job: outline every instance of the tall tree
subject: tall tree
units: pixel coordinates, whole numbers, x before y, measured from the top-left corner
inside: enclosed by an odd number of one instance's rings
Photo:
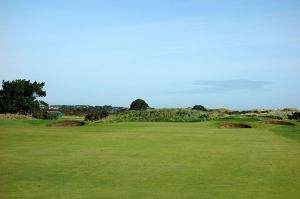
[[[30,80],[21,79],[11,81],[5,81],[3,80],[2,84],[2,88],[0,91],[0,112],[4,113],[8,112],[9,113],[19,113],[26,114],[30,113],[34,110],[40,109],[40,105],[45,106],[47,104],[38,100],[37,101],[37,97],[46,97],[46,91],[42,90],[45,84],[44,82],[40,83],[35,81],[31,84]]]

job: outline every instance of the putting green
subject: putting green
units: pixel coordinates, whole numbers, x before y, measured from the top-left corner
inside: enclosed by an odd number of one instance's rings
[[[111,199],[154,198],[191,199],[196,198],[215,199],[300,199],[300,144],[299,140],[300,130],[299,124],[292,126],[276,126],[257,121],[253,122],[245,122],[254,128],[236,129],[226,129],[218,127],[221,122],[177,123],[98,123],[75,127],[46,127],[53,121],[31,120],[0,120],[0,199],[13,199],[17,198],[28,199],[49,199],[80,199],[107,198]]]

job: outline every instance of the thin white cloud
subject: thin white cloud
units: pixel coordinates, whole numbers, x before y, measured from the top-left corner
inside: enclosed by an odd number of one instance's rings
[[[243,80],[202,80],[194,82],[194,85],[196,85],[200,87],[194,90],[200,92],[222,93],[231,91],[246,90],[260,90],[265,89],[265,86],[269,85],[273,82],[263,81]]]
[[[200,81],[195,81],[193,84],[196,88],[178,91],[179,92],[171,92],[174,93],[225,93],[235,91],[245,91],[256,90],[254,91],[261,90],[265,90],[267,86],[272,84],[272,82],[266,81],[243,80],[242,80],[198,80]]]

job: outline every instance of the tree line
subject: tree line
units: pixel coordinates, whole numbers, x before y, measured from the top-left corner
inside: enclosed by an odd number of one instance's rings
[[[42,82],[39,82],[22,79],[19,79],[11,81],[2,81],[2,88],[0,91],[0,113],[16,113],[28,115],[29,114],[39,118],[45,118],[45,111],[49,109],[49,105],[44,101],[37,99],[40,97],[45,97],[47,92],[43,89],[46,83]],[[113,107],[108,105],[102,106],[83,106],[78,105],[74,106],[70,105],[63,105],[61,106],[56,106],[56,110],[61,112],[67,115],[82,116],[86,116],[87,120],[100,119],[104,117],[108,116],[108,113],[121,112],[127,111],[129,109],[122,107]],[[142,99],[135,99],[130,105],[129,111],[130,110],[145,110],[150,108],[148,104]],[[198,110],[206,110],[203,106],[197,105],[192,108]]]
[[[19,79],[11,81],[2,81],[2,88],[0,91],[0,113],[17,113],[27,115],[31,115],[40,118],[48,119],[48,117],[45,117],[45,112],[49,109],[49,105],[45,101],[37,99],[46,96],[46,91],[44,90],[45,82],[39,82],[22,79]],[[130,105],[129,109],[122,107],[113,107],[108,105],[102,106],[85,106],[75,105],[77,106],[67,105],[60,106],[57,110],[67,115],[85,116],[86,120],[98,120],[106,117],[110,114],[114,114],[123,113],[129,111],[139,111],[144,110],[151,109],[149,105],[142,99],[135,99]],[[300,113],[296,110],[288,114],[288,119],[300,120]],[[256,113],[255,110],[245,111],[232,111],[228,110],[226,113],[230,115],[233,114],[239,114]],[[212,109],[207,110],[204,106],[200,105],[196,105],[191,109],[194,110],[208,112],[215,111]],[[177,111],[175,116],[182,113]],[[221,111],[217,109],[218,113]]]

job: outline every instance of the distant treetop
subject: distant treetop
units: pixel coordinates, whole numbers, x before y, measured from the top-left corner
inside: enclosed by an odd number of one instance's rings
[[[195,105],[192,109],[194,110],[207,111],[207,110],[204,106],[200,105]]]
[[[145,110],[150,107],[149,106],[143,99],[142,99],[137,99],[133,101],[130,106],[130,110]]]

